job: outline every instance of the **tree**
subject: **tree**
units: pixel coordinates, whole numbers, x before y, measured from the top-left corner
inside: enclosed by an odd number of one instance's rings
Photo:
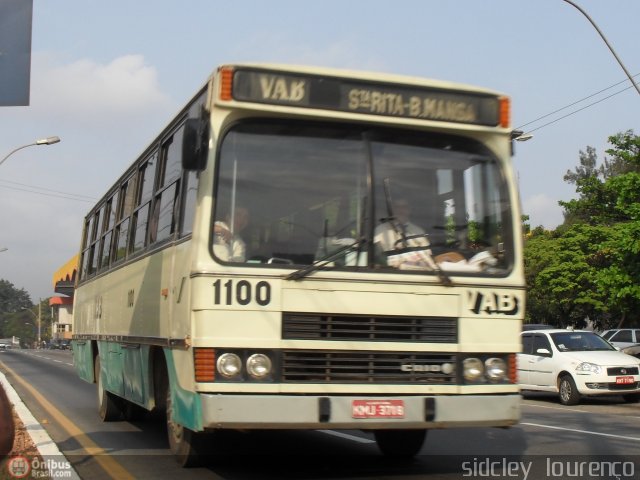
[[[0,315],[7,313],[15,312],[32,306],[32,302],[28,293],[23,289],[18,289],[10,282],[0,278]]]
[[[587,260],[597,251],[597,246],[606,235],[602,230],[585,225],[574,225],[569,228],[550,232],[537,233],[527,240],[525,252],[525,266],[528,294],[527,306],[529,320],[535,323],[546,323],[561,327],[574,325],[587,317],[597,321],[603,319],[604,305],[601,296],[593,294],[596,288],[594,281],[595,269]]]
[[[635,136],[632,129],[609,137],[609,142],[615,147],[605,151],[610,155],[609,159],[605,158],[603,165],[600,168],[600,172],[604,179],[632,172],[640,173],[640,136]]]
[[[563,326],[576,323],[587,316],[601,326],[621,326],[624,322],[640,324],[640,138],[629,131],[608,137],[612,148],[605,150],[608,156],[599,167],[595,150],[591,146],[579,155],[580,165],[564,176],[565,181],[575,185],[579,198],[559,203],[565,208],[565,223],[552,232],[536,229],[531,232],[525,244],[525,267],[528,291],[528,316],[538,322],[542,321]]]
[[[580,165],[575,168],[573,172],[569,170],[566,173],[563,178],[565,182],[572,184],[576,184],[580,181],[591,177],[598,176],[598,169],[596,168],[597,156],[595,148],[588,146],[586,148],[586,152],[579,151],[579,157]]]
[[[32,306],[32,302],[28,293],[23,289],[18,289],[10,282],[6,280],[0,279],[0,338],[4,338],[11,335],[8,333],[7,327],[9,316],[14,313],[23,310]]]

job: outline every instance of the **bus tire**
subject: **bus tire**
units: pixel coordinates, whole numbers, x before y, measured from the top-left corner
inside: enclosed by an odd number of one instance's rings
[[[130,401],[125,401],[122,409],[125,420],[129,422],[140,422],[146,419],[148,413],[146,409]]]
[[[120,400],[113,394],[105,390],[102,383],[100,357],[96,356],[94,367],[95,376],[97,387],[98,411],[99,417],[105,422],[117,420],[121,419],[122,411],[120,404]]]
[[[169,447],[179,465],[183,467],[194,467],[200,465],[202,461],[201,452],[200,453],[203,433],[195,432],[174,421],[173,418],[171,393],[168,380],[165,382],[166,388],[166,422]]]
[[[379,449],[385,456],[400,459],[411,459],[419,452],[423,445],[428,431],[424,429],[405,429],[403,430],[376,430],[374,433],[375,439]]]

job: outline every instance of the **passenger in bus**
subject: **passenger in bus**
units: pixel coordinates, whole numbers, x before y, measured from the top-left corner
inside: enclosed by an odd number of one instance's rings
[[[216,221],[214,225],[214,239],[213,243],[214,253],[217,258],[224,261],[235,262],[246,262],[246,244],[239,234],[249,225],[249,212],[247,208],[238,206],[233,212],[226,215],[224,221]]]
[[[374,239],[374,243],[378,244],[381,248],[383,252],[391,251],[407,247],[412,247],[421,246],[428,247],[430,243],[424,230],[410,221],[410,206],[407,200],[403,199],[399,199],[393,202],[393,214],[395,218],[391,219],[376,227]]]

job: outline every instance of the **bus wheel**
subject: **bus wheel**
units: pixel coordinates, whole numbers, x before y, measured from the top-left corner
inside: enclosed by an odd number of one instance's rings
[[[130,401],[125,401],[122,409],[125,420],[129,422],[140,422],[145,420],[147,415],[147,410],[140,406]]]
[[[102,381],[100,365],[100,357],[97,356],[94,363],[95,376],[97,387],[98,408],[98,412],[101,419],[106,422],[120,419],[122,412],[119,399],[111,393],[105,390]]]
[[[374,433],[376,442],[380,450],[384,455],[389,457],[409,459],[414,457],[421,449],[425,440],[427,431],[423,429],[407,429],[405,430],[376,430]]]
[[[197,466],[201,463],[201,458],[198,451],[202,440],[203,433],[197,433],[177,423],[173,419],[171,393],[167,381],[166,396],[166,420],[168,440],[170,449],[179,464],[183,467],[192,467]]]

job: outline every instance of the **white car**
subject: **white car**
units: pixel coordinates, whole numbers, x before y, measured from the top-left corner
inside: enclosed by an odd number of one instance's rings
[[[522,390],[546,391],[559,393],[561,403],[565,405],[576,405],[582,396],[619,394],[628,402],[636,402],[640,400],[640,359],[622,353],[594,332],[552,329],[548,330],[526,331],[521,334],[523,349],[517,356],[519,382]]]
[[[621,349],[639,344],[640,344],[640,329],[634,329],[629,328],[625,329],[613,329],[604,331],[600,335],[613,345]]]

